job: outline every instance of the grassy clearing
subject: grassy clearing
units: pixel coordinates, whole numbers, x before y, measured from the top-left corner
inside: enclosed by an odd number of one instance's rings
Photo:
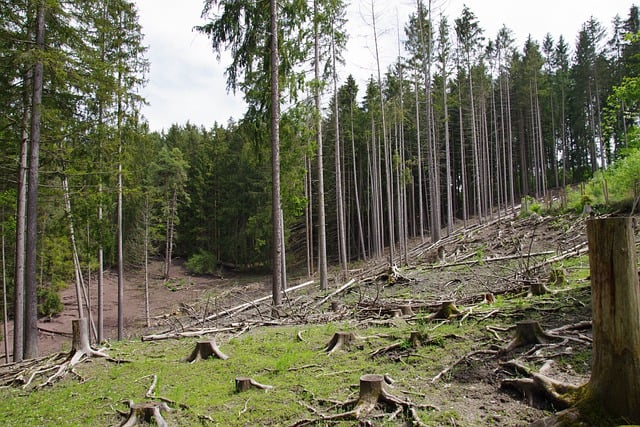
[[[562,263],[570,278],[562,293],[537,297],[499,296],[491,306],[479,306],[463,323],[457,320],[446,322],[429,320],[426,313],[419,313],[409,321],[395,318],[384,325],[351,322],[289,327],[265,327],[252,330],[239,336],[217,336],[218,347],[231,358],[227,360],[211,359],[191,364],[184,362],[196,344],[196,339],[149,342],[114,342],[108,351],[112,357],[132,361],[117,365],[98,359],[83,363],[76,369],[81,379],[71,375],[61,382],[42,390],[0,389],[0,424],[4,426],[32,425],[45,426],[116,425],[124,419],[115,410],[127,411],[126,401],[142,402],[155,374],[158,380],[154,395],[169,399],[183,406],[169,405],[175,410],[164,417],[171,426],[217,425],[225,426],[290,425],[296,421],[313,417],[310,407],[329,415],[340,411],[325,401],[346,401],[357,397],[359,378],[365,374],[387,374],[397,382],[391,392],[420,404],[435,404],[439,411],[418,410],[419,417],[428,425],[501,425],[516,416],[526,419],[540,415],[512,396],[499,392],[494,375],[496,362],[488,357],[476,359],[452,369],[433,385],[430,379],[470,351],[502,347],[510,337],[506,332],[498,338],[485,327],[505,328],[522,319],[540,320],[544,327],[562,325],[589,311],[589,293],[583,281],[589,269],[584,257]],[[337,331],[350,331],[362,338],[355,341],[350,348],[328,355],[322,350]],[[591,352],[580,350],[559,359],[561,367],[571,367],[580,374],[587,373]],[[234,379],[241,376],[250,377],[263,384],[274,386],[271,391],[253,390],[236,394]],[[407,342],[414,329],[429,337],[429,344],[413,349]],[[403,342],[398,350],[373,358],[371,352],[396,342]],[[375,425],[402,425],[402,414],[396,419],[378,418]],[[352,421],[330,425],[353,425]],[[506,405],[518,408],[518,415]],[[204,420],[199,416],[205,416],[214,422]],[[483,318],[492,311],[496,314]]]

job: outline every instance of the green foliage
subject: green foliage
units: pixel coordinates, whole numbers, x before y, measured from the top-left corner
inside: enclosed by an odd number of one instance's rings
[[[568,192],[568,208],[576,212],[582,212],[585,205],[600,206],[606,206],[608,200],[609,206],[624,204],[626,203],[630,205],[640,190],[640,149],[628,150],[626,156],[616,161],[614,165],[604,172],[600,171],[596,173],[592,179],[581,189],[575,188]]]
[[[203,250],[200,250],[197,254],[193,254],[187,261],[185,265],[186,270],[191,274],[205,275],[206,274],[213,274],[216,270],[217,264],[217,260],[214,254]]]

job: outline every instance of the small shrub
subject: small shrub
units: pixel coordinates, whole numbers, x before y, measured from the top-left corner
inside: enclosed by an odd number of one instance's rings
[[[38,289],[38,314],[41,316],[53,316],[63,311],[64,307],[61,301],[60,295],[58,289],[54,287],[56,289],[51,289],[48,287]]]
[[[208,274],[212,274],[216,271],[217,261],[215,255],[209,252],[201,250],[199,253],[193,255],[189,258],[185,264],[186,270],[191,274],[204,275]]]

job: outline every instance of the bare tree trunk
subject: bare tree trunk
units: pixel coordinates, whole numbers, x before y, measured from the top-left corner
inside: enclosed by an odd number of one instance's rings
[[[172,264],[172,257],[173,243],[175,232],[175,219],[177,215],[177,189],[173,187],[171,198],[168,202],[166,225],[165,253],[164,276],[165,280],[169,278]]]
[[[29,168],[28,189],[26,211],[26,239],[25,278],[24,354],[25,359],[37,358],[39,354],[38,345],[37,279],[36,274],[37,266],[38,208],[39,158],[41,127],[41,116],[43,85],[43,59],[39,56],[34,65],[33,80],[33,87],[31,123],[31,142],[29,152]],[[37,7],[36,28],[36,48],[43,52],[45,43],[44,37],[45,29],[45,11],[46,5],[44,0],[40,0]]]
[[[278,220],[281,208],[280,193],[280,155],[279,126],[280,114],[279,105],[280,101],[279,78],[278,26],[277,0],[270,0],[270,25],[271,33],[270,48],[271,62],[270,60],[271,74],[271,132],[272,154],[272,217],[273,231],[272,242],[273,246],[272,263],[272,299],[274,310],[282,304],[282,274],[281,269],[283,264],[282,243],[282,223]]]
[[[124,273],[123,222],[123,188],[122,155],[122,141],[119,141],[118,150],[118,156],[117,189],[117,259],[118,281],[118,306],[117,339],[122,340],[124,336]]]
[[[513,155],[513,136],[512,132],[511,109],[511,100],[508,75],[506,81],[506,88],[507,106],[506,110],[507,118],[508,140],[508,153],[509,159],[508,163],[509,167],[509,179],[510,193],[512,213],[515,217],[515,207],[516,203],[515,194],[514,162]]]
[[[355,141],[354,130],[353,104],[356,100],[350,100],[350,114],[351,136],[351,147],[353,162],[353,172],[354,188],[356,203],[356,209],[358,224],[359,239],[362,253],[365,260],[367,259],[367,252],[364,239],[364,232],[362,222],[361,203],[359,194],[358,177],[356,163]]]
[[[305,196],[309,202],[305,208],[306,240],[307,273],[310,278],[315,273],[314,260],[313,217],[313,202],[312,168],[311,159],[305,156],[305,162],[307,170],[308,171],[305,177]]]
[[[3,331],[5,355],[5,363],[8,364],[10,363],[9,349],[8,330],[8,321],[7,298],[7,289],[6,268],[5,245],[5,238],[4,221],[3,223],[1,233],[2,234],[1,241],[1,253],[2,275],[3,303]]]
[[[416,74],[415,85],[416,130],[417,144],[417,155],[418,177],[418,194],[419,216],[420,237],[422,242],[424,242],[424,206],[423,183],[423,178],[421,138],[420,115],[419,92],[418,76]]]
[[[468,224],[468,220],[469,212],[468,205],[467,184],[468,186],[465,148],[464,127],[464,122],[461,91],[460,89],[458,90],[459,96],[459,103],[458,112],[459,118],[460,138],[461,160],[461,180],[462,180],[460,188],[462,195],[463,220],[464,228],[466,228]]]
[[[332,36],[332,69],[334,96],[334,119],[335,143],[336,194],[337,210],[338,239],[340,263],[342,268],[343,275],[346,277],[348,269],[346,236],[345,201],[343,183],[342,163],[341,159],[342,153],[340,138],[339,113],[339,105],[337,79],[335,41],[335,32]]]
[[[320,278],[320,288],[324,290],[328,289],[327,254],[326,231],[325,195],[324,182],[323,147],[322,124],[321,101],[320,76],[320,70],[319,35],[318,22],[314,23],[315,39],[315,44],[314,48],[315,54],[314,66],[315,70],[316,85],[315,92],[315,105],[316,109],[315,114],[317,154],[318,204],[318,267]],[[317,13],[317,0],[314,0],[314,13]]]
[[[588,219],[587,228],[592,289],[593,331],[593,346],[592,373],[588,388],[592,398],[603,405],[605,409],[613,415],[623,418],[630,423],[640,423],[640,315],[640,287],[637,268],[637,259],[634,234],[630,217],[612,218]]]
[[[98,319],[97,334],[97,341],[101,343],[104,339],[104,266],[104,250],[101,241],[98,250],[98,270],[97,303],[98,304],[97,311]],[[100,223],[103,218],[103,211],[102,202],[100,200],[98,210],[98,219]],[[99,183],[99,194],[102,194],[102,182]]]
[[[90,308],[90,304],[82,273],[82,269],[78,253],[75,235],[75,229],[73,219],[69,189],[68,179],[63,169],[62,176],[63,196],[64,200],[65,210],[68,222],[69,232],[69,237],[72,248],[72,255],[74,267],[76,284],[76,296],[78,307],[78,312],[79,318],[85,318],[83,304],[86,304],[88,312],[88,321],[93,330],[94,336],[97,336],[97,332],[95,329]]]
[[[149,290],[149,235],[150,211],[149,198],[148,193],[145,198],[144,228],[144,276],[145,298],[145,316],[147,328],[151,326],[150,317]]]
[[[16,237],[15,250],[14,295],[13,362],[19,362],[23,360],[24,350],[24,310],[25,298],[24,294],[25,288],[25,241],[26,223],[27,183],[29,147],[29,138],[30,114],[29,107],[30,103],[29,84],[32,78],[32,70],[28,69],[24,74],[23,109],[23,123],[19,167],[17,181]]]
[[[389,239],[389,265],[393,266],[395,255],[395,242],[393,230],[394,226],[393,201],[393,194],[392,187],[393,175],[391,172],[391,163],[387,133],[386,117],[385,113],[384,96],[382,92],[383,85],[381,76],[380,61],[376,21],[376,17],[374,5],[374,1],[371,0],[371,13],[375,50],[377,69],[377,82],[380,89],[380,101],[382,124],[382,133],[383,145],[385,152],[385,169],[387,178],[386,182],[387,204],[387,212]]]
[[[452,169],[451,164],[452,162],[451,155],[449,121],[447,86],[447,80],[446,63],[443,63],[443,108],[445,132],[446,177],[447,195],[447,232],[449,236],[453,231],[454,216],[453,213],[453,197],[452,192],[453,188]]]

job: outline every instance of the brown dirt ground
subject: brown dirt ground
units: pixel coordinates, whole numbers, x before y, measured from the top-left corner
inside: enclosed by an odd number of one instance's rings
[[[236,287],[238,280],[231,274],[224,278],[206,277],[195,277],[187,274],[180,261],[176,260],[172,268],[171,278],[167,281],[162,279],[162,261],[153,261],[150,266],[150,276],[149,291],[151,328],[162,328],[166,323],[166,319],[183,311],[189,304],[200,300],[203,293],[214,288],[221,294],[233,294],[240,291]],[[79,318],[74,285],[70,285],[60,293],[64,308],[60,314],[47,318],[41,318],[39,322],[39,350],[41,355],[45,355],[70,350],[71,344],[72,319]],[[124,301],[124,329],[125,339],[136,338],[148,332],[145,321],[144,282],[144,271],[126,271],[125,276]],[[117,339],[117,303],[118,293],[116,272],[106,271],[104,277],[104,335],[107,340]],[[268,278],[253,277],[241,279],[243,286],[241,292],[249,298],[255,295],[259,297],[269,293]],[[89,285],[92,306],[92,321],[97,324],[97,279],[93,276]],[[8,342],[12,343],[12,333],[13,327],[10,323]]]

